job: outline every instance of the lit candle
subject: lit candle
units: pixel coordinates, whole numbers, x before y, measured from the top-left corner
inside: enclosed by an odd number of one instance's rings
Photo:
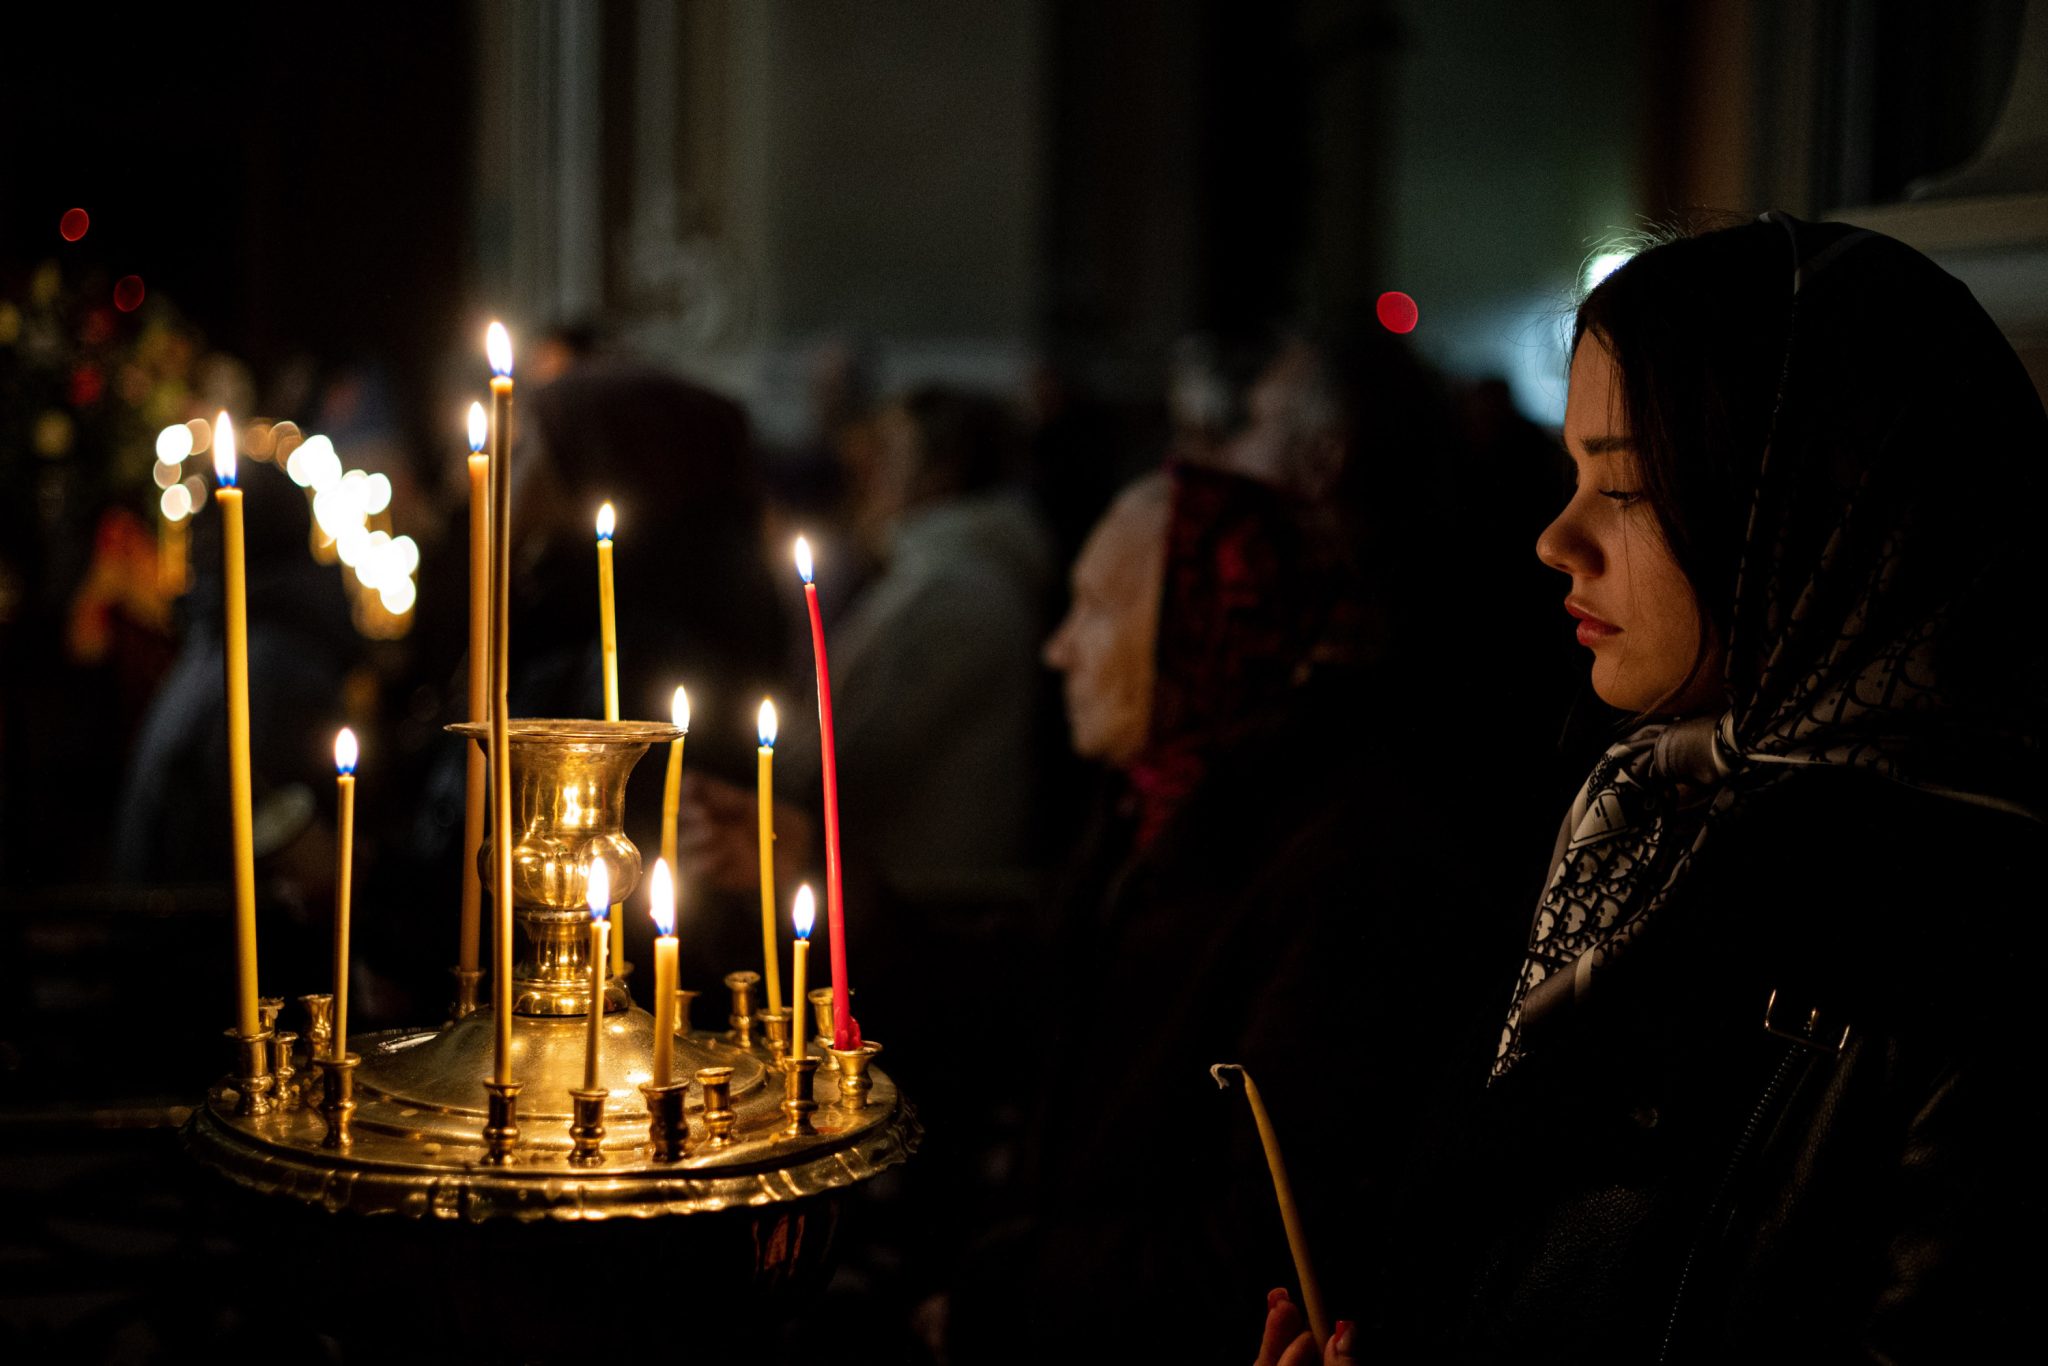
[[[677,854],[680,789],[685,742],[690,724],[690,706],[685,687],[678,686],[673,694],[671,715],[673,724],[684,733],[670,743],[664,790],[663,819],[661,830],[661,857],[673,869],[678,866]]]
[[[1304,1307],[1317,1344],[1327,1344],[1329,1330],[1316,1278],[1310,1260],[1305,1236],[1274,1128],[1257,1086],[1249,1072],[1237,1064],[1216,1064],[1209,1069],[1219,1088],[1228,1088],[1223,1073],[1236,1072],[1242,1081],[1264,1152],[1301,1289]]]
[[[834,1047],[844,1050],[859,1048],[861,1041],[859,1028],[851,1013],[843,907],[834,734],[826,644],[814,578],[812,554],[806,538],[799,536],[794,547],[795,561],[804,589],[812,635],[820,727],[826,851],[827,907],[833,992]]]
[[[334,938],[332,1042],[330,1057],[337,1062],[346,1057],[351,896],[355,774],[359,746],[351,729],[344,727],[336,736],[334,752],[337,775],[337,860]]]
[[[608,500],[598,510],[595,521],[599,578],[601,651],[605,719],[610,722],[620,721],[615,605],[613,546],[616,516],[613,506]],[[626,970],[624,954],[625,937],[623,933],[613,937],[610,952],[610,969],[613,976],[623,978]]]
[[[223,411],[216,418],[213,444],[218,503],[222,512],[225,580],[224,642],[237,968],[237,1028],[244,1038],[254,1038],[260,1031],[253,834],[253,821],[243,496],[238,487],[235,436],[229,415]]]
[[[469,544],[469,637],[467,673],[469,720],[479,723],[489,720],[490,692],[490,459],[486,453],[490,422],[482,403],[473,402],[468,412]],[[478,859],[485,823],[486,757],[482,742],[472,740],[467,747],[466,790],[458,969],[466,973],[478,970],[482,884]]]
[[[655,1010],[653,1071],[652,1084],[659,1087],[669,1084],[672,1066],[675,1025],[674,1013],[678,970],[678,941],[675,934],[676,904],[673,880],[668,862],[658,859],[650,879],[650,909],[657,933],[654,944]]]
[[[793,952],[793,1000],[796,1004],[790,1012],[792,1031],[788,1056],[799,1059],[806,1055],[807,1039],[807,1012],[804,1008],[809,944],[815,916],[815,899],[811,888],[806,884],[800,886],[795,898],[792,918],[795,936]]]
[[[772,701],[764,698],[757,716],[759,743],[757,766],[757,793],[760,895],[765,972],[769,1010],[782,1010],[778,955],[776,951],[776,915],[773,855],[772,771],[773,749],[778,734],[778,716]],[[800,992],[791,1005],[793,1010],[802,1011],[803,1001]]]
[[[608,919],[610,884],[608,867],[602,860],[594,860],[589,866],[587,874],[587,900],[591,915],[588,950],[590,963],[584,1089],[589,1090],[598,1088],[604,1007],[606,944],[609,926]]]
[[[510,453],[513,388],[511,344],[504,325],[493,321],[487,330],[486,347],[492,371],[489,456],[492,487],[491,512],[490,770],[493,841],[494,944],[493,948],[494,1082],[511,1085],[512,1005],[512,806],[509,755],[509,686]]]
[[[595,521],[598,565],[603,688],[606,721],[620,721],[615,605],[613,545],[616,517],[613,506],[608,500],[599,508]]]

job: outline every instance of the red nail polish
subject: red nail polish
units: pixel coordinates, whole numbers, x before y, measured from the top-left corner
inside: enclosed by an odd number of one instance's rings
[[[1339,1320],[1335,1326],[1330,1344],[1337,1354],[1349,1356],[1352,1333],[1354,1325],[1351,1321]]]

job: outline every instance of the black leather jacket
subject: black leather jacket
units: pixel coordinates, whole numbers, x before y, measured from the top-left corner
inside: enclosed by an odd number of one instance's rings
[[[1390,1248],[1383,1350],[1394,1359],[1538,1362],[1965,1362],[2003,1356],[2042,1276],[2042,1176],[2030,1106],[2036,1088],[2043,832],[2034,822],[1915,793],[1862,773],[1817,770],[1759,796],[1691,871],[1682,901],[1582,1002],[1527,1037],[1528,1058],[1486,1094],[1469,1087],[1456,1157],[1418,1175]]]

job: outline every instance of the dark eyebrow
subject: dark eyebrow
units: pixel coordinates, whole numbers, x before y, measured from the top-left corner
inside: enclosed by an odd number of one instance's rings
[[[1585,438],[1578,443],[1582,451],[1589,456],[1599,455],[1619,451],[1631,451],[1635,448],[1631,437],[1623,435],[1604,435]]]

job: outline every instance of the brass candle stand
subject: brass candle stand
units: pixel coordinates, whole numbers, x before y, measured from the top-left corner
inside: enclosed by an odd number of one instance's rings
[[[765,1010],[757,1013],[756,1017],[763,1034],[763,1044],[768,1054],[771,1067],[779,1069],[788,1051],[791,1017],[788,1010]]]
[[[869,1065],[873,1044],[851,1059],[803,1058],[778,1069],[770,1025],[760,1024],[759,973],[743,970],[722,979],[733,1000],[728,1032],[689,1029],[690,991],[680,991],[670,1085],[652,1085],[654,1021],[615,980],[604,985],[602,1069],[596,1087],[582,1087],[589,991],[583,870],[601,858],[613,875],[614,896],[634,914],[641,856],[623,833],[625,781],[636,758],[677,732],[665,724],[513,721],[514,917],[527,942],[514,971],[510,1082],[495,1083],[496,1018],[490,1002],[437,1026],[350,1034],[355,1053],[338,1065],[324,1058],[332,1039],[332,999],[319,993],[297,998],[306,1059],[296,1069],[318,1079],[297,1108],[274,1104],[276,1028],[234,1039],[233,1067],[196,1109],[186,1131],[189,1150],[240,1188],[314,1211],[495,1228],[731,1212],[757,1222],[776,1209],[827,1209],[845,1190],[906,1159],[918,1144],[920,1126],[890,1080]],[[756,1228],[763,1246],[779,1224]]]
[[[318,1110],[326,1129],[321,1146],[328,1149],[345,1149],[352,1145],[351,1119],[357,1107],[353,1094],[354,1075],[361,1062],[361,1056],[352,1052],[339,1059],[331,1057],[316,1059],[315,1064],[320,1076],[321,1094]]]

